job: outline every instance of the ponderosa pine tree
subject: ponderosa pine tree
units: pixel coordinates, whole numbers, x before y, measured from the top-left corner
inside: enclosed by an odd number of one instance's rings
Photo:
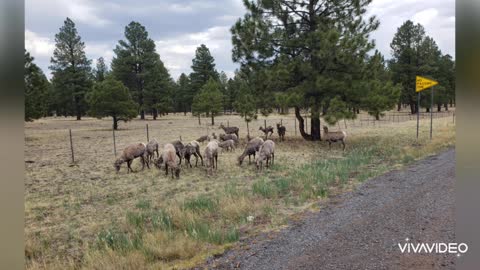
[[[412,114],[417,113],[417,94],[415,91],[415,76],[420,75],[421,57],[421,53],[420,48],[426,37],[425,30],[423,26],[419,24],[414,24],[412,21],[408,20],[399,27],[390,45],[392,52],[392,58],[389,63],[390,68],[392,72],[392,79],[394,83],[398,83],[402,85],[402,93],[398,107],[399,109],[401,104],[406,104],[410,105],[410,110]]]
[[[114,50],[115,56],[112,60],[111,66],[114,77],[118,80],[122,81],[124,85],[128,88],[133,98],[139,106],[141,119],[145,119],[145,112],[146,108],[144,99],[145,95],[145,87],[157,74],[153,71],[158,68],[158,63],[161,59],[155,50],[155,43],[149,36],[144,26],[137,22],[132,21],[125,28],[125,40],[120,40]]]
[[[34,58],[25,49],[24,72],[25,94],[25,115],[24,117],[25,121],[32,121],[46,115],[48,113],[49,99],[49,91],[50,85],[46,77],[40,68],[33,62]]]
[[[199,93],[195,96],[194,101],[192,105],[192,112],[198,115],[204,112],[208,117],[208,114],[211,118],[211,125],[214,126],[214,117],[218,115],[222,111],[223,107],[223,95],[221,91],[221,86],[219,82],[212,78],[210,78],[207,82],[201,89]]]
[[[81,116],[85,114],[87,108],[85,100],[85,95],[92,85],[92,81],[90,80],[91,62],[86,56],[85,51],[85,45],[78,33],[74,23],[70,18],[67,18],[60,30],[55,36],[55,48],[51,62],[50,68],[53,74],[52,80],[55,106],[59,115],[76,115],[77,120],[81,120]]]
[[[92,90],[87,95],[87,99],[90,108],[88,112],[90,115],[99,118],[110,116],[113,121],[113,129],[117,130],[118,126],[118,121],[122,121],[126,122],[137,116],[138,109],[129,92],[128,88],[124,86],[122,82],[117,80],[112,76],[109,75],[102,81],[95,83]]]
[[[145,83],[144,94],[144,108],[152,112],[153,118],[155,121],[159,114],[162,115],[167,113],[173,110],[173,97],[174,83],[168,71],[165,67],[163,63],[158,56],[155,66],[147,71]]]
[[[272,97],[271,91],[276,90],[289,93],[294,106],[302,138],[309,140],[320,140],[320,115],[328,116],[334,109],[337,116],[337,109],[341,109],[344,116],[352,107],[360,105],[361,100],[349,96],[355,83],[370,79],[360,76],[364,73],[367,55],[375,46],[368,36],[380,25],[375,17],[365,18],[367,7],[371,0],[363,0],[353,1],[347,0],[333,1],[305,0],[292,1],[288,0],[271,0],[269,1],[243,1],[248,13],[232,27],[233,60],[252,71],[257,77],[257,82],[268,82],[283,85],[284,89],[274,89],[269,85],[263,85],[260,94],[254,96]],[[311,116],[310,135],[304,129],[304,120],[300,112],[301,106],[308,106]],[[332,100],[336,101],[334,108],[329,106]],[[269,75],[277,73],[284,75],[281,77]],[[268,106],[269,101],[263,103]],[[261,72],[266,72],[264,77]],[[350,114],[353,118],[356,114]]]
[[[103,57],[99,57],[96,62],[96,67],[94,71],[95,79],[98,83],[99,82],[103,81],[108,73],[108,68]]]
[[[212,56],[208,48],[202,43],[196,50],[194,59],[192,59],[192,65],[191,67],[193,71],[190,75],[191,87],[192,93],[192,97],[196,95],[200,90],[207,82],[211,77],[215,80],[219,80],[219,75],[215,68],[214,58]]]
[[[190,79],[189,78],[186,74],[182,73],[179,77],[178,81],[177,79],[175,90],[176,89],[174,96],[176,107],[176,111],[184,112],[185,116],[187,112],[191,110],[191,101],[193,100],[190,83]]]

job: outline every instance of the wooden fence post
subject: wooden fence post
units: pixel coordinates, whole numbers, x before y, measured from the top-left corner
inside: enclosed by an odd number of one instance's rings
[[[71,153],[72,163],[74,163],[75,162],[74,157],[73,142],[72,137],[72,133],[70,128],[69,131],[70,143]]]

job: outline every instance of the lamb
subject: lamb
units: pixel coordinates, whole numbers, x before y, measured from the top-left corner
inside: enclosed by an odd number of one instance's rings
[[[226,149],[228,152],[229,150],[234,151],[235,149],[235,141],[230,139],[231,140],[227,140],[219,143],[219,147],[223,149]],[[232,135],[234,135],[233,133]]]
[[[174,145],[176,151],[176,155],[179,157],[180,161],[179,160],[179,165],[181,165],[182,159],[182,158],[181,154],[185,146],[183,144],[180,140],[176,140],[170,143],[173,145]]]
[[[263,168],[263,162],[265,159],[266,163],[266,167],[269,167],[269,161],[271,160],[270,164],[273,165],[274,163],[274,157],[275,143],[271,140],[266,140],[261,147],[257,156],[255,160],[257,169],[261,171]]]
[[[194,140],[195,141],[192,141],[186,145],[182,152],[182,158],[185,158],[186,161],[186,163],[187,161],[191,168],[192,166],[190,162],[190,159],[192,155],[195,156],[196,160],[196,164],[195,167],[197,167],[198,163],[198,157],[200,157],[202,166],[204,165],[203,160],[203,158],[200,152],[200,146],[198,142]]]
[[[280,141],[284,141],[285,139],[286,127],[278,123],[275,125],[277,126],[277,130],[280,140]]]
[[[156,153],[157,158],[159,157],[158,146],[159,148],[158,143],[156,139],[151,139],[146,146],[146,154],[147,162],[149,162],[155,158],[155,151]]]
[[[206,157],[206,161],[207,169],[208,174],[214,170],[212,169],[217,169],[218,165],[218,150],[219,146],[217,140],[213,140],[208,143],[206,148],[204,152],[204,156]]]
[[[237,137],[239,137],[239,128],[237,127],[231,126],[233,127],[226,127],[221,123],[219,127],[219,128],[223,129],[226,134],[236,134]]]
[[[176,149],[174,145],[170,143],[168,143],[164,145],[164,146],[162,154],[155,162],[156,167],[160,169],[162,164],[163,165],[165,166],[165,175],[168,176],[169,170],[169,168],[172,175],[172,178],[176,177],[177,178],[181,177],[180,176],[180,170],[179,166],[176,161]]]
[[[136,144],[132,144],[126,147],[120,157],[114,162],[114,167],[115,167],[117,174],[119,171],[122,163],[127,162],[127,173],[132,172],[131,164],[135,158],[139,157],[141,159],[142,165],[142,170],[143,170],[146,163],[147,168],[150,168],[148,162],[147,164],[145,159],[146,147],[147,146],[143,143],[138,143]]]
[[[260,125],[259,130],[260,130],[265,134],[265,138],[268,138],[269,135],[268,134],[269,132],[271,136],[274,132],[274,128],[271,126],[267,126],[269,127],[264,128],[261,126]]]
[[[260,147],[264,142],[263,138],[258,137],[254,138],[248,142],[243,153],[238,157],[239,165],[241,166],[246,155],[247,156],[248,154],[249,160],[249,165],[251,162],[251,155],[253,155],[255,159],[255,155],[258,150],[259,152]]]
[[[238,136],[234,134],[220,134],[219,137],[221,141],[233,140],[237,145],[238,142]]]
[[[330,132],[329,133],[327,125],[323,127],[324,131],[324,138],[329,144],[329,149],[331,149],[331,144],[336,142],[339,141],[343,144],[343,150],[345,150],[345,143],[347,135],[345,131],[338,131]]]

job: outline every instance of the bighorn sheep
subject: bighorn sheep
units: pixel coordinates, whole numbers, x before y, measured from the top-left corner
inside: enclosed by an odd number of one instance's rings
[[[277,126],[277,130],[280,140],[280,141],[284,141],[284,139],[286,131],[286,127],[278,123],[275,125]]]
[[[183,150],[182,151],[182,158],[185,158],[186,162],[192,167],[190,160],[190,159],[192,155],[195,156],[196,160],[196,164],[195,167],[197,167],[198,163],[198,157],[200,157],[202,166],[204,165],[203,158],[200,152],[200,146],[198,142],[194,140],[187,144]]]
[[[195,140],[198,142],[202,143],[206,141],[210,141],[210,136],[208,135],[204,135]]]
[[[251,162],[251,155],[253,155],[255,159],[255,154],[260,148],[264,141],[262,138],[258,137],[256,137],[249,141],[246,146],[243,153],[238,157],[239,165],[242,165],[244,159],[248,154],[249,160],[249,165]]]
[[[220,134],[219,137],[221,141],[233,140],[236,143],[238,143],[238,139],[237,135],[233,134]]]
[[[149,162],[155,158],[155,152],[156,152],[157,159],[159,156],[158,147],[159,149],[158,143],[156,139],[151,139],[146,146],[146,154],[147,162]]]
[[[207,170],[208,174],[214,170],[212,169],[217,169],[218,165],[218,150],[219,146],[218,145],[218,141],[214,140],[213,140],[208,143],[204,152],[204,155],[206,159]]]
[[[114,162],[114,166],[117,172],[119,172],[122,163],[127,162],[127,173],[132,172],[131,164],[135,158],[140,157],[142,164],[142,170],[144,169],[145,163],[149,169],[150,168],[148,163],[147,163],[145,159],[146,145],[143,143],[136,143],[138,144],[133,144],[126,147],[120,157]]]
[[[271,136],[274,132],[274,128],[271,126],[269,126],[265,128],[261,126],[259,128],[260,132],[261,131],[265,134],[265,138],[268,138],[269,135],[268,134],[269,132]]]
[[[270,164],[273,165],[274,163],[274,157],[275,143],[271,140],[266,140],[262,145],[257,156],[255,160],[257,169],[261,171],[263,168],[263,161],[266,160],[266,167],[269,167],[269,161],[271,160]]]
[[[223,129],[226,134],[234,134],[232,133],[236,134],[237,137],[239,137],[239,128],[237,127],[231,126],[233,127],[226,127],[221,123],[219,127],[219,128]]]
[[[172,176],[173,179],[174,177],[179,178],[180,174],[180,170],[179,166],[176,161],[176,150],[174,145],[169,143],[168,143],[166,144],[165,144],[163,149],[162,154],[156,161],[155,159],[155,166],[160,169],[161,169],[161,165],[165,165],[165,175],[168,176],[169,170],[170,169]]]
[[[347,135],[345,131],[336,131],[332,132],[328,131],[328,127],[326,126],[323,127],[324,131],[324,138],[329,144],[329,149],[331,149],[331,144],[336,142],[339,141],[343,144],[343,150],[345,150],[345,143]]]
[[[184,145],[180,140],[176,140],[170,143],[175,147],[176,153],[176,154],[179,158],[179,164],[181,165],[182,160],[181,153],[183,150],[185,146]]]
[[[228,150],[234,151],[235,149],[235,141],[231,139],[224,141],[219,143],[219,147],[225,150],[230,151]],[[232,135],[234,135],[233,133]]]

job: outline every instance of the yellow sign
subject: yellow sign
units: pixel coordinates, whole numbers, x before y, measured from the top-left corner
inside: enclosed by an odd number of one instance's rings
[[[438,84],[438,82],[430,79],[425,78],[420,76],[416,76],[416,92],[419,92],[426,89],[436,85]]]

